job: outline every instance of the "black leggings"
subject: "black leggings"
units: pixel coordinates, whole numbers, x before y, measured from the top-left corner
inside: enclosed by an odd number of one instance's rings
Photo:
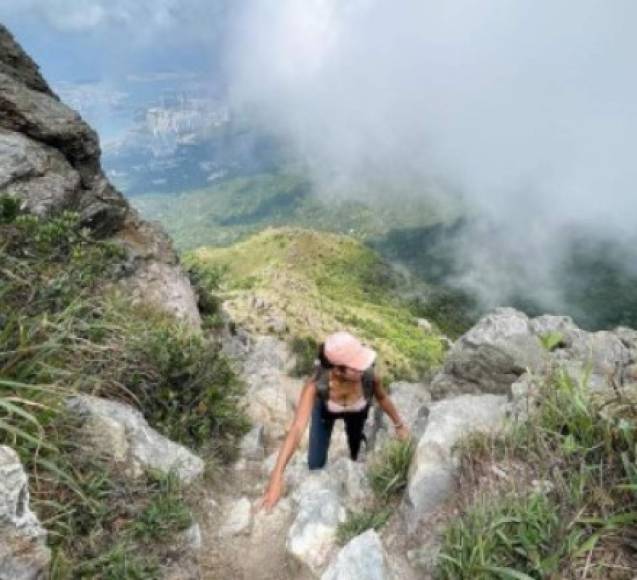
[[[369,409],[369,403],[362,411],[335,413],[328,411],[324,400],[317,398],[312,411],[308,456],[308,464],[310,470],[320,469],[324,467],[327,460],[328,450],[334,423],[339,418],[344,419],[351,459],[356,461],[360,449],[361,443],[364,438],[363,430]]]

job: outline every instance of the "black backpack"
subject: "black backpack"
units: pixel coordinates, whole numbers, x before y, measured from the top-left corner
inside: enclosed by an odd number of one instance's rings
[[[326,402],[329,397],[329,369],[319,364],[318,363],[315,373],[315,379],[318,397]],[[373,365],[363,372],[362,379],[362,385],[363,395],[366,401],[370,403],[372,399],[374,390],[374,369]]]

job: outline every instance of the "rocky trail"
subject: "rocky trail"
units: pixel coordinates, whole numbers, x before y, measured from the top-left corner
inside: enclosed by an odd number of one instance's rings
[[[637,333],[628,329],[591,333],[579,329],[566,317],[546,316],[530,319],[514,309],[503,308],[484,318],[452,347],[446,363],[430,384],[392,383],[391,396],[412,431],[416,447],[405,495],[379,532],[368,530],[340,548],[335,541],[338,524],[346,519],[348,510],[357,511],[369,503],[372,493],[366,476],[367,462],[391,435],[386,421],[376,413],[369,416],[367,434],[374,445],[357,463],[349,460],[342,422],[336,423],[327,468],[311,474],[306,467],[307,435],[286,470],[286,493],[271,514],[253,509],[263,493],[280,444],[293,415],[302,381],[286,374],[293,362],[285,344],[270,336],[251,336],[241,332],[224,340],[224,350],[237,364],[248,385],[247,406],[255,427],[244,439],[239,460],[223,477],[218,489],[208,491],[200,519],[202,534],[200,561],[203,579],[238,578],[301,580],[317,578],[324,580],[346,579],[403,580],[431,578],[443,526],[456,514],[454,502],[458,466],[453,453],[453,445],[470,432],[499,429],[508,418],[524,418],[534,387],[534,377],[556,362],[576,372],[583,372],[587,364],[591,366],[590,386],[594,389],[634,386],[636,378]],[[542,336],[559,331],[564,343],[552,352],[541,345]],[[508,477],[496,469],[497,477]]]

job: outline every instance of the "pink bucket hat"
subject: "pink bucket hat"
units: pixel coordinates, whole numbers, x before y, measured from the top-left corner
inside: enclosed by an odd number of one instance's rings
[[[349,333],[344,331],[339,331],[328,336],[325,341],[324,346],[324,353],[327,359],[333,364],[346,366],[361,371],[365,371],[374,362],[376,355],[375,351],[362,345],[359,340]]]

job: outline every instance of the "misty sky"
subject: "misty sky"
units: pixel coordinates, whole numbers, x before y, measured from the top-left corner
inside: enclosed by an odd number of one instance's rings
[[[318,191],[333,195],[420,195],[438,199],[457,194],[486,221],[459,244],[458,255],[466,265],[462,284],[496,300],[517,285],[534,284],[547,302],[560,303],[558,257],[567,233],[579,228],[633,244],[628,266],[637,268],[634,227],[637,217],[637,164],[632,160],[637,149],[637,37],[634,33],[637,5],[633,0],[480,0],[401,0],[265,0],[209,1],[3,0],[0,17],[42,66],[45,75],[56,81],[90,79],[103,83],[142,72],[198,71],[236,107],[249,107],[266,126],[291,144],[308,165]],[[513,263],[520,269],[514,281],[507,266]]]
[[[637,4],[631,0],[448,1],[382,2],[378,0],[253,1],[245,2],[231,44],[233,98],[251,104],[307,157],[318,187],[345,192],[384,189],[399,203],[401,191],[408,190],[435,198],[457,192],[482,220],[458,242],[457,255],[463,267],[458,281],[493,304],[503,301],[513,292],[532,290],[538,300],[558,307],[569,299],[562,292],[560,257],[572,233],[585,231],[589,236],[609,237],[629,246],[627,266],[637,272],[637,246],[634,232],[637,219],[637,78],[634,73],[637,62]]]

